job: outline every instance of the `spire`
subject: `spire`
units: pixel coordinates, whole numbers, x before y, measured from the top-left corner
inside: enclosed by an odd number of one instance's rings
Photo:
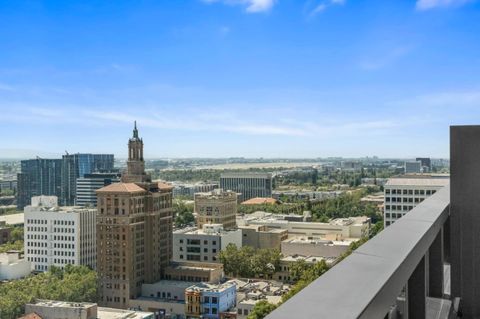
[[[136,122],[135,120],[134,123],[133,138],[139,139],[138,138],[138,132]]]

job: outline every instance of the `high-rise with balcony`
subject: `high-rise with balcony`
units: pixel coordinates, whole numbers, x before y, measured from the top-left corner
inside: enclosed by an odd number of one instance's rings
[[[145,173],[143,153],[143,140],[139,138],[138,131],[135,124],[132,138],[128,139],[129,153],[126,173],[123,175],[120,183],[114,183],[97,190],[97,268],[99,283],[100,304],[105,306],[119,308],[128,308],[129,299],[133,299],[141,295],[142,283],[153,283],[160,280],[172,257],[172,186],[166,184],[152,182],[150,176]]]
[[[61,183],[62,163],[62,159],[46,159],[38,158],[34,159],[21,161],[21,173],[17,175],[18,185],[17,207],[20,211],[31,202],[31,198],[35,196],[46,195],[53,195],[59,197],[61,196]]]
[[[113,171],[114,165],[114,154],[68,154],[62,157],[61,191],[61,196],[60,200],[62,205],[74,205],[76,196],[76,187],[77,179],[94,172],[109,172]]]
[[[271,197],[272,195],[273,181],[272,174],[268,173],[222,173],[220,180],[220,188],[233,191],[240,193],[239,198],[240,201],[244,201],[252,198],[261,197]]]

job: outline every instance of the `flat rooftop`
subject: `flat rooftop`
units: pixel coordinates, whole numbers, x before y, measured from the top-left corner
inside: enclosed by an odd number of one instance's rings
[[[94,303],[90,303],[84,302],[80,303],[74,302],[59,301],[47,300],[37,300],[36,302],[30,303],[28,304],[38,306],[54,308],[75,308],[82,309],[89,308],[97,305]]]
[[[414,178],[406,177],[402,178],[400,177],[398,178],[390,178],[385,185],[386,186],[423,186],[442,187],[447,185],[451,182],[449,178]]]
[[[4,221],[6,225],[17,225],[24,224],[24,213],[20,213],[18,214],[4,215],[0,216],[0,222],[3,221]]]
[[[150,312],[145,312],[126,310],[110,308],[98,307],[97,311],[97,315],[98,319],[136,319],[153,318],[154,314]]]

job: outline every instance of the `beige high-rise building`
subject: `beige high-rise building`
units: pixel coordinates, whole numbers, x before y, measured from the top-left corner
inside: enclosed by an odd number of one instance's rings
[[[100,305],[118,308],[127,308],[129,301],[141,295],[141,288],[143,283],[153,283],[160,280],[172,257],[172,187],[166,184],[151,182],[151,177],[144,172],[143,141],[138,136],[138,131],[135,124],[133,136],[129,141],[129,153],[127,171],[122,177],[122,181],[102,188],[97,191],[97,207],[98,211],[97,220],[97,269],[99,280]]]
[[[202,229],[204,224],[221,224],[225,230],[231,229],[236,227],[237,201],[237,193],[230,191],[224,191],[220,189],[216,189],[211,192],[201,193],[196,193],[194,197],[195,202],[194,206],[194,210],[197,215],[197,225],[199,229]]]

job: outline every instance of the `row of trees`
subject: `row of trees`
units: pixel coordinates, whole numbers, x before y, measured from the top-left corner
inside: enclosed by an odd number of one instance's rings
[[[52,266],[48,272],[36,275],[32,275],[26,278],[5,283],[0,285],[0,318],[5,319],[16,319],[24,313],[24,304],[32,302],[37,299],[42,299],[61,300],[75,302],[97,302],[97,277],[96,272],[84,266],[79,266],[67,265],[64,270]]]
[[[249,246],[245,246],[238,248],[233,244],[229,244],[226,248],[219,253],[219,259],[223,264],[225,273],[236,277],[257,278],[261,277],[265,278],[274,273],[279,267],[281,256],[280,251],[275,249],[255,249]]]

